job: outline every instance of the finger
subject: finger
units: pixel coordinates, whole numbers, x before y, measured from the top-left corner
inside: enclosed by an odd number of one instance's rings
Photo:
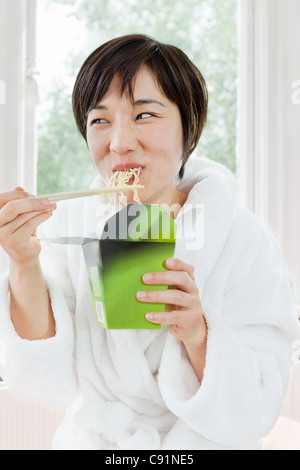
[[[173,271],[184,271],[188,273],[193,280],[194,278],[194,266],[183,261],[177,258],[168,258],[165,262],[167,268]]]
[[[17,238],[24,239],[28,238],[36,233],[36,230],[39,225],[47,220],[53,215],[53,211],[48,211],[50,212],[41,212],[36,215],[32,217],[25,223],[24,223],[19,227],[11,234],[11,238],[12,240]]]
[[[50,206],[50,210],[49,207],[47,210],[47,208],[42,211],[28,212],[20,215],[11,221],[1,226],[1,223],[0,226],[0,241],[5,241],[9,237],[13,235],[24,225],[29,221],[38,215],[40,215],[50,213],[51,216],[52,214],[54,209]]]
[[[181,290],[188,293],[197,293],[197,287],[194,281],[189,274],[185,271],[160,271],[156,272],[148,273],[143,276],[143,282],[148,285],[165,285],[172,286],[176,287]]]
[[[18,199],[29,198],[30,195],[26,192],[22,189],[24,188],[17,187],[14,191],[4,192],[6,193],[0,193],[0,209],[6,204],[10,201]]]
[[[141,291],[137,293],[137,299],[142,302],[149,303],[156,303],[169,304],[180,307],[186,308],[190,307],[191,303],[191,296],[188,294],[182,291],[174,289],[166,289],[168,290],[151,291],[153,290],[147,291]]]
[[[147,312],[145,316],[146,320],[152,323],[159,324],[172,325],[176,325],[180,322],[180,318],[179,314],[181,313],[176,310],[173,310],[173,311],[161,313],[155,312]]]
[[[44,211],[48,211],[56,208],[56,203],[50,204],[49,200],[41,200],[37,198],[27,197],[16,200],[11,200],[5,204],[2,208],[0,212],[0,226],[8,223],[24,213]]]
[[[9,224],[6,225],[10,227],[11,232],[9,233],[13,234],[17,232],[18,232],[18,230],[22,229],[24,225],[25,225],[30,221],[38,216],[42,216],[43,214],[47,217],[47,214],[53,215],[53,210],[47,210],[45,211],[33,212],[22,214]]]
[[[0,238],[5,240],[8,237],[12,235],[26,223],[31,219],[37,215],[41,214],[41,212],[30,212],[21,215],[15,218],[15,219],[8,223],[4,225],[0,228]]]

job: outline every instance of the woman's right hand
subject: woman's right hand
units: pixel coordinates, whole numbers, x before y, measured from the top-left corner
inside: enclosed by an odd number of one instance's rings
[[[0,244],[14,262],[18,264],[25,264],[31,260],[38,257],[41,250],[41,246],[36,236],[36,229],[40,224],[50,218],[57,204],[50,204],[48,200],[44,201],[31,196],[18,186],[14,191],[4,193],[0,193]]]

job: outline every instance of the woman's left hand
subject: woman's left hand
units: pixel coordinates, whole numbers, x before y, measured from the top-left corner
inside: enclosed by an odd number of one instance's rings
[[[167,309],[162,313],[148,312],[145,317],[149,322],[169,325],[169,331],[175,337],[185,343],[195,343],[203,341],[207,333],[200,299],[194,276],[194,267],[176,258],[171,258],[166,260],[166,265],[169,270],[147,273],[143,277],[144,283],[148,285],[166,285],[170,288],[166,290],[153,290],[138,292],[137,299],[142,302],[164,303]]]

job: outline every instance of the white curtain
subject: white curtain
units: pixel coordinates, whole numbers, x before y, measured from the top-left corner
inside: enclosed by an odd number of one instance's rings
[[[239,0],[240,16],[240,68],[239,106],[238,152],[240,163],[240,178],[242,185],[242,203],[261,218],[271,229],[285,253],[295,281],[298,304],[300,304],[300,186],[298,181],[300,173],[300,98],[300,90],[295,89],[300,78],[299,46],[300,42],[300,0]]]

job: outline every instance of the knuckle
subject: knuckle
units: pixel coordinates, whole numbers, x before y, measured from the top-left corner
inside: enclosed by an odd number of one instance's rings
[[[13,201],[8,201],[4,206],[2,210],[4,214],[8,217],[13,218],[17,215],[17,212],[16,207]]]
[[[176,304],[180,305],[184,303],[185,297],[185,293],[178,290],[174,290],[173,293],[174,291],[174,299],[176,303]]]
[[[0,207],[3,207],[9,200],[9,193],[0,193]]]
[[[16,191],[12,191],[4,193],[0,193],[0,208],[2,208],[2,207],[10,202],[14,202],[12,201],[23,199],[28,197],[28,193],[27,193],[23,191],[18,191],[14,190]]]

